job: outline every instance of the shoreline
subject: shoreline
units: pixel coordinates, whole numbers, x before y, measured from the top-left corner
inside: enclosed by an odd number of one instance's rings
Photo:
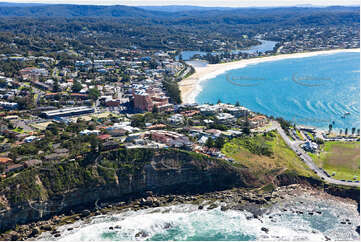
[[[225,63],[217,64],[209,64],[205,67],[194,67],[195,73],[189,77],[183,80],[178,83],[181,94],[182,104],[189,104],[196,103],[195,99],[199,94],[202,91],[201,82],[215,77],[227,71],[234,69],[238,69],[243,68],[249,65],[262,63],[265,62],[276,61],[280,60],[310,57],[320,55],[334,54],[338,53],[349,52],[360,52],[360,49],[337,49],[335,50],[329,50],[309,52],[276,55],[257,58],[245,59],[237,61]]]
[[[63,237],[65,232],[82,227],[81,225],[91,224],[92,219],[97,216],[110,216],[117,214],[131,211],[135,212],[150,209],[157,209],[171,206],[190,205],[197,206],[199,210],[210,210],[218,208],[222,211],[231,210],[248,212],[250,215],[247,220],[257,219],[261,221],[263,216],[267,211],[271,207],[279,205],[290,199],[295,199],[301,196],[318,199],[326,199],[350,205],[356,205],[357,201],[347,198],[343,198],[332,195],[326,192],[322,192],[317,188],[311,186],[298,184],[294,184],[286,186],[280,187],[270,192],[255,190],[249,190],[240,188],[221,191],[215,191],[202,194],[176,195],[155,195],[151,194],[147,197],[135,199],[128,202],[111,202],[99,209],[89,209],[87,213],[82,212],[78,212],[68,216],[56,216],[52,219],[43,222],[39,227],[49,229],[41,229],[41,232],[37,236],[21,237],[25,239],[36,240],[53,239]],[[299,208],[288,210],[296,215],[310,212]],[[320,210],[316,209],[311,211],[313,215],[321,214]],[[109,230],[114,230],[121,229],[121,227],[109,227]],[[284,209],[283,212],[288,211]]]

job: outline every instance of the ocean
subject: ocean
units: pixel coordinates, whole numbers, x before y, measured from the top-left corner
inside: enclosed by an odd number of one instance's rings
[[[219,100],[225,103],[235,104],[237,102],[253,111],[276,117],[282,117],[295,123],[310,126],[326,129],[333,122],[333,129],[359,128],[360,124],[360,54],[356,52],[344,52],[333,54],[327,54],[301,58],[280,60],[249,65],[243,68],[230,70],[211,79],[201,82],[202,90],[195,99],[197,103],[215,103]]]
[[[275,240],[279,241],[302,240],[325,240],[326,236],[333,240],[359,240],[359,236],[355,230],[359,220],[356,204],[347,203],[331,199],[323,199],[316,196],[302,195],[285,200],[270,207],[258,218],[251,218],[251,214],[245,211],[235,210],[222,211],[219,207],[211,210],[205,209],[199,210],[197,205],[185,204],[116,213],[111,215],[100,215],[92,218],[87,222],[81,221],[58,228],[62,235],[58,238],[51,236],[49,232],[45,233],[38,239],[43,240],[76,241],[107,241],[142,240],[165,241],[169,240],[184,241],[230,241]],[[296,211],[303,211],[302,215]],[[72,230],[68,230],[71,226]]]

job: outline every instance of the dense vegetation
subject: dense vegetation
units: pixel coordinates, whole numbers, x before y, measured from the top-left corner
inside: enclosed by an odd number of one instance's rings
[[[43,5],[39,6],[25,7],[20,6],[12,7],[0,6],[0,33],[0,42],[11,43],[14,39],[19,48],[28,48],[33,51],[63,50],[67,46],[71,46],[76,49],[92,50],[94,45],[107,51],[111,54],[111,48],[127,47],[136,46],[141,48],[166,49],[185,49],[209,51],[222,47],[221,42],[226,42],[229,49],[236,49],[243,48],[259,43],[254,38],[257,34],[286,28],[323,27],[339,28],[340,27],[353,28],[357,31],[359,27],[359,8],[351,7],[305,8],[240,9],[189,11],[173,13],[167,12],[151,11],[132,7],[118,6]],[[2,50],[10,52],[11,47],[4,45]],[[17,35],[16,39],[12,34]]]

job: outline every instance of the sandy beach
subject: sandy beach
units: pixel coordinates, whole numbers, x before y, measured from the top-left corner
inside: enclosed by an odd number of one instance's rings
[[[338,49],[336,50],[331,50],[310,52],[289,54],[284,54],[272,56],[262,57],[242,60],[233,62],[218,64],[210,64],[205,67],[195,67],[195,73],[189,77],[179,82],[179,86],[181,93],[182,102],[185,104],[195,103],[195,99],[197,95],[201,92],[201,86],[200,84],[202,81],[210,79],[229,70],[242,68],[248,65],[252,64],[256,64],[264,62],[281,60],[286,59],[298,58],[309,57],[319,55],[333,54],[341,52],[360,52],[360,49]]]

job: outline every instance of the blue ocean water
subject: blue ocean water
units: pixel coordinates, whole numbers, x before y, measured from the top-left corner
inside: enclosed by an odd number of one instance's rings
[[[359,128],[360,124],[360,54],[356,52],[344,52],[340,53],[293,59],[287,59],[250,65],[240,69],[231,70],[219,75],[214,78],[201,83],[202,91],[196,98],[197,103],[215,103],[219,100],[225,103],[235,104],[238,100],[241,105],[254,111],[277,117],[281,117],[299,124],[323,128],[327,128],[330,123],[334,122],[333,129]]]

